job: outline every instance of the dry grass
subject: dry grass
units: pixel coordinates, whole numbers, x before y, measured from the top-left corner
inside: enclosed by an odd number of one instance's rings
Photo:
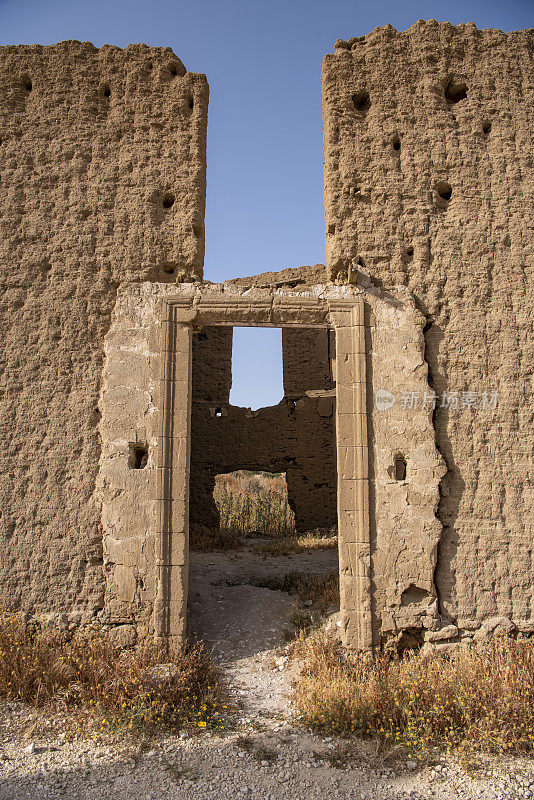
[[[246,537],[264,537],[267,541],[258,546],[258,552],[278,556],[304,552],[315,549],[329,549],[337,547],[337,536],[330,531],[318,530],[299,536],[296,531],[294,514],[289,505],[285,475],[263,472],[257,473],[242,470],[216,476],[213,496],[220,516],[219,530],[212,530],[200,525],[191,526],[190,545],[193,550],[205,552],[240,548]]]
[[[326,574],[306,573],[294,571],[281,575],[272,575],[256,579],[250,582],[256,586],[284,592],[291,594],[298,594],[301,600],[321,605],[325,608],[330,605],[339,606],[339,572],[334,572]]]
[[[118,651],[102,631],[95,629],[80,631],[71,636],[64,633],[52,632],[33,623],[27,623],[17,614],[2,612],[0,616],[0,697],[7,700],[19,700],[36,707],[49,705],[78,712],[81,719],[102,731],[120,728],[154,730],[161,727],[178,728],[188,724],[200,728],[221,726],[226,707],[224,693],[218,672],[201,646],[197,643],[186,647],[173,658],[148,645],[125,651]]]
[[[267,473],[253,473],[241,470],[236,472],[216,476],[216,483],[213,496],[220,515],[220,530],[234,536],[246,536],[250,535],[274,537],[287,537],[295,534],[295,522],[294,515],[288,504],[286,479],[284,475]]]
[[[303,670],[294,690],[295,705],[302,719],[314,727],[342,734],[351,733],[376,737],[387,744],[400,745],[412,753],[424,756],[435,746],[469,754],[475,751],[506,753],[532,752],[534,745],[534,643],[498,637],[488,644],[462,645],[446,655],[435,652],[427,655],[411,654],[403,658],[352,656],[345,653],[337,643],[323,634],[316,634],[302,643]]]
[[[296,553],[303,553],[312,550],[336,549],[338,545],[338,540],[337,536],[317,536],[310,533],[296,538],[290,538],[278,539],[258,545],[257,551],[263,553],[273,555],[290,555]]]
[[[233,549],[239,549],[242,545],[242,541],[239,533],[218,529],[213,530],[202,525],[193,525],[190,529],[190,535],[189,542],[192,550],[200,552],[209,552],[219,550],[221,551]]]

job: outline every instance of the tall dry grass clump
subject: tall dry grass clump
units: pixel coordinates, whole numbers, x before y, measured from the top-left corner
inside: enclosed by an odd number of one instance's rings
[[[505,753],[532,752],[534,745],[534,643],[498,637],[489,643],[462,645],[445,655],[437,652],[422,655],[414,653],[401,657],[349,655],[331,638],[322,634],[307,639],[302,645],[303,670],[294,688],[295,705],[302,719],[312,726],[342,734],[351,733],[377,737],[385,742],[401,745],[413,753],[425,754],[433,746],[469,752],[484,751]]]
[[[82,712],[85,717],[92,717],[102,730],[118,727],[180,727],[188,723],[200,727],[219,727],[226,707],[219,673],[200,644],[186,646],[172,658],[149,644],[124,651],[118,650],[100,629],[81,630],[72,635],[51,631],[34,623],[28,623],[19,615],[4,611],[0,616],[0,697],[9,700],[19,700],[37,707],[49,704]]]
[[[213,495],[220,515],[220,530],[232,535],[245,536],[252,534],[273,537],[287,537],[296,535],[294,514],[289,506],[287,492],[287,484],[284,475],[267,473],[253,473],[241,470],[236,472],[216,476],[216,481]]]

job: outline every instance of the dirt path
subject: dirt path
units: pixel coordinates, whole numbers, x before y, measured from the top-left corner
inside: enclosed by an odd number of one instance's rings
[[[221,553],[191,553],[190,561],[189,608],[189,630],[205,642],[222,668],[232,691],[240,702],[244,714],[265,721],[289,716],[290,712],[289,693],[294,671],[280,655],[279,650],[295,632],[294,618],[308,612],[296,595],[253,585],[256,581],[293,572],[326,575],[337,570],[338,555],[336,550],[319,550],[288,556],[263,555],[257,551],[263,540],[248,540],[247,545],[240,550]]]

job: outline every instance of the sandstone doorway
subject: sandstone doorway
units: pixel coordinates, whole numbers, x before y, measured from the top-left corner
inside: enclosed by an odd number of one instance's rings
[[[370,543],[369,536],[365,351],[363,300],[359,298],[324,300],[319,298],[285,295],[253,298],[236,295],[226,297],[208,292],[191,298],[167,298],[163,304],[165,355],[162,383],[164,392],[162,415],[160,507],[159,562],[155,620],[156,636],[172,645],[174,637],[182,639],[186,620],[188,574],[189,528],[207,519],[209,503],[196,501],[198,496],[211,496],[214,465],[222,454],[234,453],[236,468],[294,472],[300,478],[306,478],[305,469],[323,468],[327,460],[317,457],[318,441],[329,442],[330,452],[334,454],[329,480],[302,480],[294,496],[301,499],[300,510],[294,505],[297,530],[310,528],[305,512],[329,514],[333,503],[309,503],[310,495],[334,498],[339,536],[340,624],[344,640],[349,647],[372,647]],[[288,372],[288,390],[280,405],[250,413],[247,409],[231,409],[226,396],[231,378],[231,330],[234,325],[280,327],[287,332],[287,349],[298,354]],[[313,451],[305,465],[299,463],[298,449],[303,443]],[[300,389],[310,372],[320,377],[318,387]],[[313,418],[313,435],[296,435],[301,421],[304,432]],[[201,352],[209,369],[195,367]],[[312,369],[320,353],[324,370]],[[337,475],[337,490],[332,491],[333,475]],[[328,431],[323,440],[317,431]]]

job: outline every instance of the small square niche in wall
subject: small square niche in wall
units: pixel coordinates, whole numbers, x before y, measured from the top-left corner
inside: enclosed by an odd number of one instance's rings
[[[148,459],[148,446],[141,443],[129,443],[129,450],[128,465],[130,469],[142,469],[147,465]]]

